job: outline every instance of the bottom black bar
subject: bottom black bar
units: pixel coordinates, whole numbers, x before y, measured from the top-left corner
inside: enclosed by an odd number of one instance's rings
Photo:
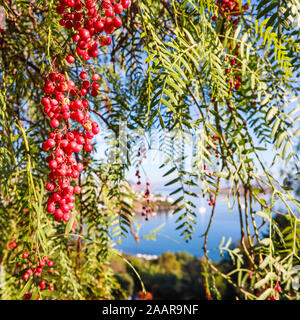
[[[233,317],[235,316],[244,317],[246,313],[250,317],[262,317],[264,313],[270,318],[272,315],[277,316],[279,311],[286,310],[290,313],[299,308],[299,301],[195,301],[127,301],[120,300],[116,301],[0,301],[0,319],[5,319],[5,314],[13,319],[21,316],[21,319],[40,319],[46,317],[54,320],[61,319],[99,320],[102,319],[153,319],[158,317],[168,319],[204,319],[220,316]]]

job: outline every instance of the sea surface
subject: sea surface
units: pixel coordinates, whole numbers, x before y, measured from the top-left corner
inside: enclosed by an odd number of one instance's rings
[[[200,199],[197,210],[197,214],[194,234],[193,239],[186,243],[180,234],[184,229],[175,230],[182,222],[176,223],[179,214],[172,215],[172,211],[165,211],[157,212],[149,215],[149,220],[147,221],[140,214],[136,214],[137,227],[140,240],[138,245],[133,236],[129,233],[126,239],[122,239],[122,243],[117,245],[116,248],[125,253],[139,256],[143,255],[147,258],[158,256],[167,251],[174,252],[185,251],[199,258],[204,255],[202,248],[204,241],[203,235],[205,232],[209,222],[212,206],[211,208],[204,199]],[[237,208],[237,204],[231,201],[232,210],[229,210],[227,202],[224,198],[219,198],[217,202],[213,220],[209,232],[207,246],[209,250],[209,258],[214,261],[218,261],[222,258],[218,249],[219,246],[222,241],[231,241],[231,245],[234,246],[239,242],[241,235],[239,214]],[[261,217],[255,214],[255,219],[258,226],[262,223]],[[260,233],[265,232],[267,228],[267,223],[261,228]],[[243,216],[243,223],[245,227],[245,216]],[[249,230],[253,231],[252,223]],[[257,206],[254,210],[260,210]]]

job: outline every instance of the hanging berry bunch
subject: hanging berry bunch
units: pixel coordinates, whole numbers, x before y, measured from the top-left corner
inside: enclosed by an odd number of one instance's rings
[[[248,10],[250,6],[246,5],[240,7],[240,0],[217,0],[216,4],[218,8],[219,18],[228,20],[229,21],[235,24],[237,24],[239,21],[238,15],[239,17],[243,12]],[[217,20],[217,16],[213,16],[213,21]]]
[[[81,192],[80,186],[75,182],[85,165],[77,160],[82,149],[87,152],[93,151],[92,138],[100,131],[97,123],[91,121],[89,113],[89,102],[83,98],[89,94],[95,98],[98,94],[100,76],[94,72],[89,80],[88,72],[83,70],[79,75],[79,80],[77,84],[68,79],[68,73],[53,72],[48,75],[44,84],[44,96],[41,101],[45,113],[49,118],[52,129],[47,140],[42,145],[43,151],[49,151],[50,155],[46,159],[50,170],[49,177],[50,181],[46,185],[46,189],[50,192],[47,205],[47,211],[54,214],[54,220],[67,222],[70,220],[75,200],[75,195]],[[103,0],[100,4],[92,0],[60,0],[56,8],[57,13],[61,15],[60,25],[71,31],[77,54],[85,61],[98,56],[98,41],[101,46],[111,44],[111,35],[116,28],[122,27],[122,19],[118,15],[130,4],[129,0],[124,0],[114,4],[114,0]],[[71,53],[66,56],[66,61],[71,64],[75,62],[75,55]]]
[[[147,150],[143,141],[142,143],[138,150],[137,156],[139,160],[138,159],[138,163],[137,167],[143,163],[143,160],[147,158],[146,151],[147,153]],[[135,174],[138,180],[137,183],[137,185],[140,185],[141,183],[141,177],[139,169],[136,169],[136,173]]]
[[[16,265],[18,271],[19,269],[21,274],[24,282],[29,285],[28,290],[25,292],[24,297],[27,300],[31,299],[32,295],[32,291],[40,292],[41,291],[47,289],[54,292],[54,286],[49,279],[54,272],[53,268],[54,262],[46,256],[39,260],[37,253],[36,248],[32,248],[34,249],[30,251],[25,250],[18,253]],[[34,297],[39,301],[39,296]]]
[[[16,242],[16,238],[12,238],[12,240],[8,243],[7,244],[7,249],[10,250],[14,250],[18,245]]]
[[[138,162],[139,165],[141,165],[143,161],[143,159],[147,159],[146,152],[147,151],[143,142],[141,147],[139,147],[137,155],[139,159]],[[137,183],[137,185],[140,185],[141,183],[141,177],[139,169],[137,169],[135,174],[138,180]]]
[[[151,206],[150,208],[151,200],[149,199],[150,193],[150,188],[149,190],[150,183],[148,182],[146,182],[146,188],[143,198],[146,199],[146,203],[142,208],[142,216],[146,216],[145,217],[146,222],[148,219],[148,213],[149,215],[152,211]],[[138,159],[138,164],[142,166],[143,160],[147,158],[147,150],[144,142],[143,140],[140,147],[139,147],[137,155],[139,160]],[[141,170],[137,169],[135,174],[138,180],[137,183],[137,185],[141,185],[141,178],[140,171]]]
[[[218,7],[218,17],[214,16],[212,19],[213,21],[222,20],[225,30],[229,24],[233,24],[233,29],[235,29],[240,21],[239,17],[241,14],[249,9],[249,6],[247,5],[240,7],[240,0],[219,0],[215,3]],[[242,83],[241,72],[240,68],[242,64],[238,62],[240,53],[239,50],[239,46],[234,44],[229,43],[228,48],[227,47],[229,53],[226,57],[224,62],[226,66],[225,70],[225,74],[228,78],[228,83],[231,91],[235,90],[239,90]]]
[[[146,222],[148,220],[148,216],[151,212],[152,214],[152,208],[150,207],[151,201],[149,198],[150,194],[150,188],[149,190],[150,184],[148,181],[146,184],[146,190],[143,197],[146,199],[146,205],[145,205],[141,208],[143,209],[142,216],[146,216],[145,217]]]
[[[208,196],[207,201],[209,206],[213,206],[214,205],[216,201],[214,196],[212,192],[209,190],[208,192]]]
[[[122,13],[123,9],[128,7],[130,4],[130,0],[122,0],[118,3],[114,4],[115,0],[106,0],[100,1],[100,5],[96,1],[90,0],[85,0],[84,3],[79,0],[60,0],[56,10],[63,18],[59,22],[61,26],[65,26],[69,30],[74,30],[73,37],[74,42],[76,42],[76,48],[77,54],[81,56],[86,61],[99,55],[98,42],[102,46],[106,46],[111,44],[111,35],[115,29],[122,27],[122,19],[118,15]],[[67,57],[68,62],[73,63],[75,58],[72,54]]]
[[[238,91],[242,83],[241,72],[240,67],[241,69],[242,64],[239,62],[238,64],[239,52],[239,47],[240,46],[236,45],[233,50],[231,43],[228,49],[230,53],[230,55],[226,56],[226,62],[225,60],[226,65],[225,74],[228,75],[228,82],[230,86],[230,92],[234,89]]]
[[[137,183],[137,185],[140,185],[141,183],[140,178],[141,180],[140,171],[137,169],[135,174],[138,180]]]
[[[138,153],[138,157],[141,159],[139,159],[139,163],[142,164],[143,160],[147,158],[147,150],[143,141],[141,148],[140,146]]]
[[[80,78],[82,81],[80,85],[79,91],[77,90],[73,90],[74,92],[75,93],[71,92],[75,95],[80,94],[80,96],[85,96],[90,93],[92,97],[94,97],[98,96],[98,91],[97,91],[100,87],[99,83],[97,82],[100,80],[100,76],[96,73],[95,72],[90,80],[88,78],[88,74],[86,71],[82,71],[80,74]],[[90,91],[91,88],[91,93]]]
[[[71,81],[66,81],[64,75],[57,73],[50,73],[44,87],[44,92],[48,95],[42,99],[44,111],[50,119],[50,126],[53,128],[49,135],[48,139],[43,143],[42,148],[46,151],[51,151],[51,155],[46,158],[50,170],[49,177],[51,181],[46,184],[46,189],[51,193],[48,199],[47,212],[53,213],[56,221],[69,221],[71,216],[71,211],[74,207],[75,195],[81,192],[80,186],[76,184],[72,185],[72,180],[77,179],[80,173],[84,168],[84,165],[76,160],[73,154],[77,154],[83,149],[88,152],[92,150],[91,140],[95,134],[99,133],[99,128],[97,122],[91,122],[88,110],[88,101],[76,98],[72,102],[68,97],[71,90],[75,90],[75,84]],[[72,131],[71,124],[75,127]]]

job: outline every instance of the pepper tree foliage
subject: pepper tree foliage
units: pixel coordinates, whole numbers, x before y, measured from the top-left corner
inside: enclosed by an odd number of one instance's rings
[[[101,75],[99,95],[90,99],[94,116],[101,126],[111,130],[102,132],[116,156],[121,152],[118,140],[109,138],[119,136],[119,122],[126,121],[130,129],[157,128],[163,137],[166,131],[188,132],[201,137],[194,154],[193,170],[188,171],[176,160],[179,156],[171,148],[163,150],[166,159],[162,165],[166,177],[172,176],[168,184],[176,187],[172,194],[176,199],[175,213],[181,236],[187,241],[192,238],[195,227],[197,188],[211,199],[211,216],[207,229],[203,231],[207,286],[212,296],[216,290],[214,275],[219,274],[238,290],[244,299],[299,299],[292,286],[299,258],[299,201],[295,198],[292,188],[276,177],[263,161],[264,149],[274,147],[276,154],[273,163],[281,161],[297,168],[298,158],[294,148],[299,132],[297,126],[299,108],[294,103],[298,88],[297,78],[299,70],[297,38],[300,17],[298,1],[249,1],[249,7],[235,24],[221,13],[213,0],[133,0],[130,7],[124,14],[122,29],[114,35],[111,46],[101,50],[100,58],[93,62],[93,68]],[[79,59],[71,69],[64,61],[65,54],[71,51],[69,34],[58,24],[59,17],[55,10],[56,1],[6,1],[0,1],[6,15],[6,28],[0,32],[1,71],[0,210],[1,237],[0,241],[1,281],[0,294],[2,299],[23,298],[25,293],[33,286],[32,298],[83,299],[113,298],[113,293],[120,288],[108,266],[110,256],[115,254],[112,236],[121,238],[129,233],[133,220],[131,200],[134,196],[124,174],[136,160],[134,156],[127,164],[99,162],[85,153],[82,158],[86,166],[78,181],[84,191],[76,200],[74,220],[66,224],[55,223],[45,209],[46,194],[44,188],[48,171],[41,145],[47,136],[50,127],[41,107],[42,85],[55,57],[72,80],[82,63]],[[227,275],[210,261],[207,245],[220,189],[225,183],[229,184],[230,204],[237,203],[241,232],[240,247],[231,250],[230,241],[222,241],[219,250],[228,252],[233,261],[234,269]],[[44,276],[55,286],[55,291],[43,290],[22,279],[23,268],[20,252],[34,249],[38,257],[49,256],[54,260],[53,270]],[[230,91],[229,60],[235,58],[241,85]],[[263,224],[268,224],[268,233],[262,237],[260,230]],[[279,227],[277,214],[285,218],[284,228]],[[213,160],[213,149],[218,148],[218,161]],[[129,152],[135,145],[130,140],[126,146]],[[211,166],[215,169],[212,175],[205,168]],[[270,197],[263,196],[266,189],[270,190]],[[238,54],[234,55],[231,49],[237,46]]]

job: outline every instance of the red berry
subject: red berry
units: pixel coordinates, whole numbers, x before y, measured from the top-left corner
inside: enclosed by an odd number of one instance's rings
[[[61,221],[62,217],[63,217],[63,213],[61,209],[56,209],[55,211],[55,215],[54,216],[56,221]]]
[[[80,37],[82,40],[86,40],[90,38],[90,36],[91,36],[89,31],[86,29],[81,29],[79,32]]]
[[[22,278],[26,281],[28,280],[29,276],[29,275],[30,274],[27,273],[23,274]]]
[[[50,125],[54,128],[55,128],[59,127],[59,121],[56,119],[52,119],[50,123]]]
[[[63,216],[63,220],[66,222],[68,222],[70,220],[71,216],[71,214],[69,213],[65,213]]]
[[[93,139],[94,135],[93,133],[89,131],[89,132],[86,133],[86,138],[89,139]]]
[[[31,296],[31,295],[32,294],[27,291],[24,295],[26,300],[30,300]]]
[[[55,148],[53,147],[57,144],[56,143],[54,139],[48,139],[46,142],[49,148]]]
[[[83,81],[83,84],[82,84],[84,88],[88,89],[90,86],[90,81]]]
[[[97,90],[93,89],[91,92],[91,96],[93,97],[96,97],[98,94]]]
[[[80,39],[80,35],[77,33],[72,36],[74,37],[72,37],[75,42],[78,42]]]
[[[112,8],[109,8],[105,10],[105,16],[108,17],[113,17],[114,16],[114,12]]]
[[[101,5],[103,5],[101,6],[105,9],[107,9],[111,7],[111,2],[108,0],[103,0]]]
[[[72,170],[72,172],[71,176],[75,179],[79,177],[79,172],[76,170]]]
[[[85,140],[84,137],[80,136],[79,135],[76,139],[76,142],[81,145],[84,144]]]
[[[67,62],[72,64],[73,62],[74,64],[75,58],[73,55],[68,55],[66,58],[66,60]]]
[[[32,268],[31,270],[30,268],[26,270],[26,272],[29,276],[30,275],[33,273]]]
[[[49,167],[52,171],[53,170],[57,168],[57,162],[53,159],[54,160],[50,160],[49,163]]]
[[[83,71],[80,73],[80,78],[82,79],[86,79],[87,77],[87,72]]]
[[[96,133],[97,135],[100,131],[99,127],[93,127],[92,129],[92,133],[96,135]]]
[[[44,260],[42,260],[39,265],[42,269],[45,265],[46,264]]]
[[[100,80],[100,76],[99,75],[95,73],[94,75],[93,73],[92,80],[95,81],[99,81]]]
[[[113,8],[115,14],[120,14],[123,10],[123,6],[119,3],[118,3],[114,5]]]
[[[109,18],[105,20],[104,25],[104,31],[108,34],[114,33],[113,32],[115,27],[114,26],[112,22],[112,20],[113,19]]]
[[[52,260],[49,260],[47,264],[49,266],[47,267],[52,267],[54,263],[53,262]]]
[[[47,205],[47,208],[46,208],[49,213],[54,213],[56,209],[55,208],[55,204],[53,203],[51,203]]]
[[[70,7],[74,7],[75,3],[75,0],[68,0],[67,5]]]
[[[39,284],[39,285],[42,291],[43,290],[46,288],[46,282],[43,280],[41,280]]]
[[[89,56],[92,57],[97,57],[99,55],[99,51],[96,49],[89,49],[88,52]]]
[[[46,190],[51,191],[52,191],[56,188],[55,187],[54,183],[50,182],[46,184]]]
[[[95,30],[98,32],[103,32],[104,27],[104,23],[100,20],[98,20],[94,25]]]
[[[88,152],[92,151],[92,145],[90,144],[85,144],[84,149],[84,150]]]
[[[41,102],[44,107],[49,107],[50,105],[50,99],[46,97],[44,97]]]
[[[61,200],[61,196],[56,192],[54,194],[53,192],[53,197],[55,201],[60,201]]]
[[[122,26],[122,19],[119,17],[114,17],[112,21],[112,22],[114,26],[114,27],[118,28]]]
[[[74,191],[75,194],[80,194],[81,192],[81,187],[79,186],[75,186]]]
[[[128,8],[130,5],[130,1],[128,0],[121,0],[121,4],[123,7],[124,8]]]
[[[84,169],[84,167],[82,163],[78,163],[78,164],[74,166],[77,171],[80,172]],[[74,192],[74,189],[73,190]]]
[[[65,11],[65,7],[62,5],[58,5],[56,8],[56,12],[60,14],[63,14]]]

